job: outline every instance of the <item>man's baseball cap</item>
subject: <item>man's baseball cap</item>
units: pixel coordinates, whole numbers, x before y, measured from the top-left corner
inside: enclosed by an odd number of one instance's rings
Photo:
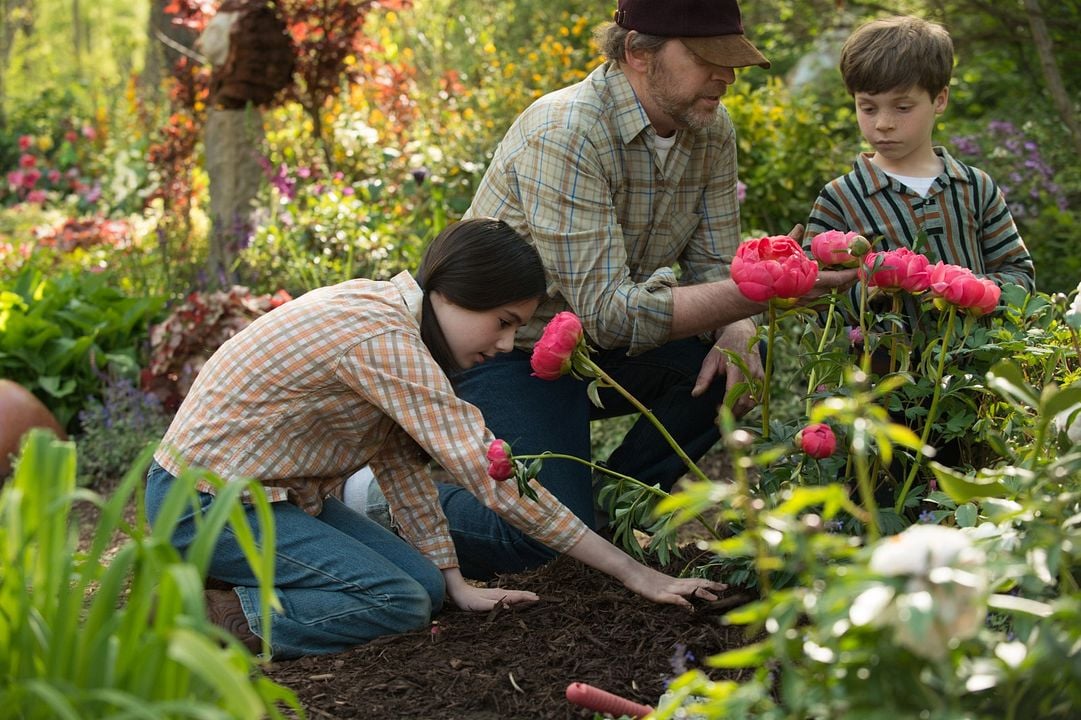
[[[654,36],[679,38],[693,53],[710,63],[726,67],[744,67],[756,65],[769,69],[770,63],[744,35],[740,9],[737,0],[619,0],[614,19],[615,23],[623,28]]]

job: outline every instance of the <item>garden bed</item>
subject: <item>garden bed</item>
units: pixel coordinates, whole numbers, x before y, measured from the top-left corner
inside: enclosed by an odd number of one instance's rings
[[[532,590],[542,597],[540,602],[524,608],[496,611],[483,615],[446,608],[426,630],[384,638],[340,654],[271,663],[266,669],[267,676],[294,691],[311,717],[449,720],[558,720],[590,717],[594,715],[567,702],[564,691],[571,682],[585,682],[646,705],[655,705],[671,679],[717,652],[744,644],[744,628],[727,626],[719,621],[728,608],[744,599],[731,591],[716,603],[698,603],[693,612],[673,606],[657,605],[641,599],[605,575],[565,557],[533,572],[500,577],[502,587]],[[720,671],[708,670],[712,677],[722,677]]]

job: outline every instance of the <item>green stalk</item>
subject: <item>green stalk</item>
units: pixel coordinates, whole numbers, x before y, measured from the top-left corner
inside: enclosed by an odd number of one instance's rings
[[[868,299],[868,292],[867,281],[860,282],[859,309],[859,313],[860,329],[863,342],[862,354],[860,367],[865,374],[869,374],[870,370],[869,332],[866,319],[866,311]]]
[[[876,541],[880,536],[878,509],[870,479],[866,454],[866,443],[863,443],[863,448],[854,453],[858,488],[862,502],[869,516],[867,523],[869,537],[872,542]]]
[[[575,351],[584,362],[606,386],[616,390],[641,413],[643,417],[647,418],[664,438],[693,474],[699,479],[705,482],[711,481],[679,445],[664,426],[647,408],[588,357],[587,351],[580,348]]]
[[[770,393],[773,362],[773,352],[776,328],[776,305],[772,299],[769,303],[768,316],[767,342],[761,404],[762,410],[762,440],[769,440],[770,400]]]
[[[831,291],[827,317],[819,341],[816,351],[816,359],[820,358],[824,351],[827,340],[830,334],[837,298],[837,292],[835,289]],[[816,366],[812,365],[808,379],[807,398],[805,402],[805,415],[810,416],[812,408],[812,403],[811,396],[814,392],[817,386],[817,379]]]
[[[611,476],[629,483],[648,493],[663,499],[670,498],[671,494],[661,489],[647,484],[633,477],[615,471],[607,467],[573,455],[547,452],[533,455],[512,455],[514,460],[550,459],[561,459],[574,461]],[[722,536],[698,513],[693,516],[718,540],[723,540]]]
[[[926,446],[930,435],[931,429],[936,418],[940,399],[948,345],[949,340],[952,336],[956,313],[956,306],[951,305],[949,311],[945,333],[941,337],[941,344],[932,400],[921,436],[920,449],[917,453],[914,463],[910,469],[894,507],[895,512],[899,515],[904,506],[904,502],[916,475],[922,464],[923,455],[922,448]]]

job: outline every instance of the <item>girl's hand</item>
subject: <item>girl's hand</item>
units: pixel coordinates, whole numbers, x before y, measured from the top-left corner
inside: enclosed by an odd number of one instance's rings
[[[687,598],[694,597],[709,601],[717,600],[714,591],[724,590],[727,586],[721,583],[699,578],[674,578],[640,563],[592,531],[588,531],[566,554],[618,579],[630,590],[643,597],[657,603],[672,604],[691,609],[692,605]]]
[[[687,598],[693,597],[712,602],[718,598],[713,591],[722,591],[727,587],[720,583],[700,578],[676,578],[639,564],[634,571],[623,578],[624,585],[637,594],[656,603],[672,604],[691,609],[692,605]]]
[[[477,587],[466,582],[457,567],[443,571],[448,596],[455,605],[462,610],[480,612],[487,612],[500,605],[507,607],[512,605],[529,604],[538,601],[539,597],[535,593],[527,591]]]

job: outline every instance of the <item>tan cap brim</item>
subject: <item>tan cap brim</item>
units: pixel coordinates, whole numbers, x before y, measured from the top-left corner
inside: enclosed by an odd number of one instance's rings
[[[766,68],[770,68],[770,63],[759,50],[752,45],[743,34],[730,34],[708,37],[684,37],[680,38],[683,44],[695,54],[707,62],[724,67],[746,67],[756,65]]]

